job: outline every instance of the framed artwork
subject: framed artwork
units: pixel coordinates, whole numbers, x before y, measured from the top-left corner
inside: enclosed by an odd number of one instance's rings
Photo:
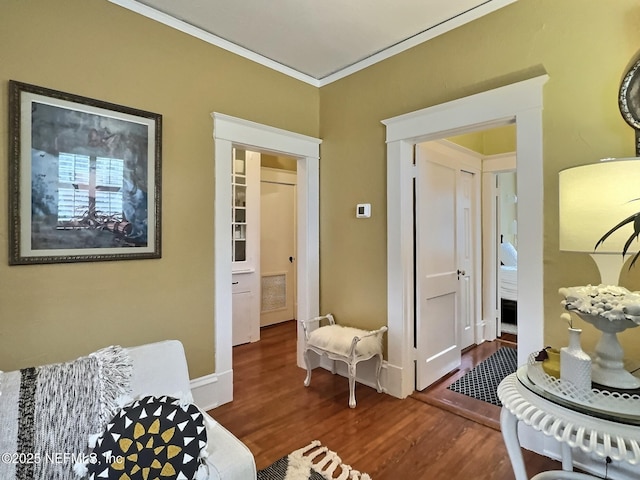
[[[9,264],[14,265],[161,258],[161,139],[162,117],[158,114],[15,81],[9,81],[9,100]]]

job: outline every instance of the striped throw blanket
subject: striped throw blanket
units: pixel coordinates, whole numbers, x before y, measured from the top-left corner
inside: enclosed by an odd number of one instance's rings
[[[71,362],[30,368],[12,372],[0,372],[0,480],[78,480],[72,466],[86,455],[89,435],[99,433],[119,408],[117,398],[130,393],[131,361],[126,351],[120,346],[111,346]]]

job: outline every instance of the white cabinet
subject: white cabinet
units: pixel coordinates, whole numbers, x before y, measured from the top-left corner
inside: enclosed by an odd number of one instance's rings
[[[232,342],[234,346],[259,340],[259,321],[255,322],[255,307],[257,295],[253,286],[252,276],[255,276],[255,272],[250,272],[243,273],[234,273],[232,276],[232,307],[233,317]]]
[[[232,183],[232,223],[231,227],[232,253],[232,311],[233,317],[232,340],[234,346],[259,340],[260,332],[260,179],[260,153],[233,148]]]

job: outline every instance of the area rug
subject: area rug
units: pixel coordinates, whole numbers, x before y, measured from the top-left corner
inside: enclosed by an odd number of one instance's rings
[[[501,381],[507,376],[515,372],[517,368],[517,349],[508,347],[502,347],[489,357],[483,361],[462,377],[450,385],[448,389],[482,401],[490,403],[497,406],[502,406],[497,394],[497,388]]]
[[[312,443],[278,460],[268,467],[257,472],[257,480],[371,480],[370,475],[362,473],[343,463],[336,453],[321,445],[320,441],[314,440]]]

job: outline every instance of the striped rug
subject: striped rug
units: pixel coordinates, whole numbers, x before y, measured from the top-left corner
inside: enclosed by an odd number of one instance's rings
[[[314,440],[312,443],[278,460],[268,467],[257,472],[257,480],[371,480],[370,475],[362,473],[343,463],[336,453],[321,445],[320,441]]]

